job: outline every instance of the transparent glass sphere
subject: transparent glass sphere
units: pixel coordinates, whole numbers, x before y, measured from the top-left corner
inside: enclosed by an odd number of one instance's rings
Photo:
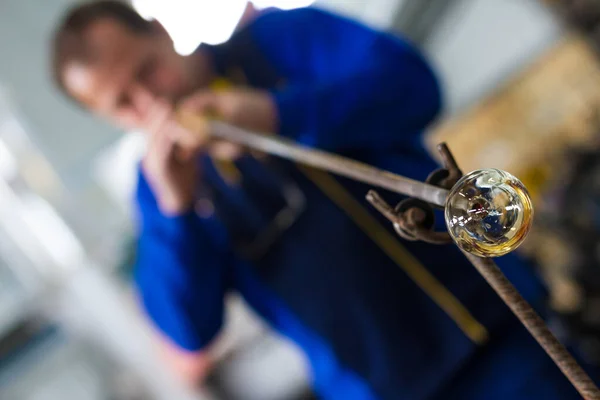
[[[531,227],[533,216],[533,209],[531,199],[525,187],[518,179],[506,172],[495,169],[486,169],[472,172],[460,179],[451,191],[446,201],[445,214],[446,223],[451,236],[459,247],[465,251],[483,257],[496,257],[504,255],[516,249],[524,240]]]

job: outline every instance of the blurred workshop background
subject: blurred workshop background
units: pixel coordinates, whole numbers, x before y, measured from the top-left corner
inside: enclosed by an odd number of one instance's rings
[[[204,393],[190,394],[163,369],[152,346],[152,334],[138,309],[130,278],[134,255],[131,192],[135,182],[135,165],[144,147],[138,134],[124,135],[70,106],[54,89],[48,76],[47,57],[51,33],[60,16],[75,0],[1,0],[0,11],[0,400],[49,400],[220,399],[271,400],[307,398],[307,372],[301,355],[293,346],[270,333],[235,296],[229,299],[226,333],[219,346],[220,361]],[[257,8],[272,6],[284,8],[318,6],[351,16],[382,29],[404,33],[423,48],[437,68],[444,84],[447,105],[445,117],[427,136],[430,145],[447,140],[464,170],[486,167],[504,168],[521,178],[531,190],[537,206],[536,227],[523,252],[537,261],[551,289],[551,303],[563,318],[552,323],[558,334],[576,334],[589,360],[600,364],[600,147],[600,3],[591,0],[337,0],[255,0]],[[180,53],[189,53],[201,42],[216,43],[227,40],[246,11],[246,0],[133,0],[133,4],[143,16],[160,20],[171,34]]]

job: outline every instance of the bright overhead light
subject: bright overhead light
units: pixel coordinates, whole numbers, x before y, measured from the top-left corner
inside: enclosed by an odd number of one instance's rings
[[[163,25],[173,40],[176,51],[183,55],[190,55],[201,43],[214,44],[223,43],[230,38],[239,22],[248,4],[247,0],[229,0],[225,1],[203,0],[173,0],[169,1],[159,0],[133,0],[132,4],[139,14],[148,19],[156,19]],[[271,7],[281,8],[286,10],[308,6],[314,3],[314,0],[261,0],[251,2],[259,9]]]
[[[252,2],[257,8],[262,9],[272,7],[278,8],[284,10],[288,10],[298,8],[307,7],[314,4],[315,0],[253,0]]]
[[[218,44],[227,41],[233,33],[244,12],[246,5],[246,0],[215,1],[211,0],[172,0],[167,2],[162,0],[134,0],[132,4],[142,16],[149,19],[154,18],[162,24],[173,40],[176,51],[183,55],[190,55],[201,43]]]

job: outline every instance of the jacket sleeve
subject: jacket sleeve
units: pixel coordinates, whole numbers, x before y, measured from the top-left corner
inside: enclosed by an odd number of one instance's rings
[[[362,148],[382,149],[411,140],[417,135],[436,117],[441,107],[440,91],[436,77],[422,56],[409,44],[389,34],[376,31],[352,21],[315,9],[301,9],[294,11],[268,14],[257,21],[253,30],[260,47],[278,72],[289,79],[288,84],[273,93],[279,116],[280,134],[310,145],[331,150]]]
[[[229,265],[227,254],[218,250],[219,246],[215,242],[218,233],[192,212],[176,217],[167,217],[161,214],[145,181],[142,176],[138,196],[141,223],[138,244],[136,274],[136,282],[145,311],[161,332],[181,348],[190,351],[200,350],[210,343],[221,327],[223,320],[224,296],[229,287]]]

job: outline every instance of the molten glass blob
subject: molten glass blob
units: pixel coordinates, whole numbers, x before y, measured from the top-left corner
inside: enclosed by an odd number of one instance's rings
[[[533,209],[531,199],[524,185],[515,177],[503,171],[495,169],[486,169],[472,172],[460,179],[451,191],[446,201],[445,216],[446,223],[451,236],[459,247],[465,251],[483,257],[496,257],[504,255],[516,249],[524,240],[531,227],[533,216]]]

